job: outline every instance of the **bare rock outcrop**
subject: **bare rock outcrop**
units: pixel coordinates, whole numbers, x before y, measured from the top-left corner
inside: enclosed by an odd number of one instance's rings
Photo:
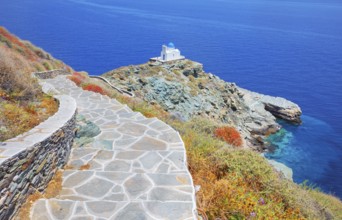
[[[240,92],[242,92],[244,95],[245,100],[247,101],[249,106],[253,107],[256,103],[260,103],[264,105],[265,110],[269,112],[276,117],[297,124],[301,124],[301,120],[300,117],[302,113],[300,107],[296,104],[290,101],[280,97],[273,97],[268,95],[264,95],[259,93],[253,92],[245,89],[239,88]]]
[[[241,89],[233,83],[225,82],[213,74],[204,72],[202,64],[185,59],[165,63],[155,62],[150,62],[145,64],[132,66],[122,67],[106,73],[103,76],[113,84],[134,93],[136,97],[140,98],[152,104],[156,103],[172,114],[185,121],[197,116],[209,118],[220,124],[224,124],[236,127],[240,132],[245,140],[246,146],[260,151],[264,150],[264,136],[276,132],[280,129],[280,125],[276,121],[276,116],[291,121],[296,121],[300,114],[300,108],[289,108],[293,105],[276,98],[266,96]],[[289,114],[293,111],[293,115]]]

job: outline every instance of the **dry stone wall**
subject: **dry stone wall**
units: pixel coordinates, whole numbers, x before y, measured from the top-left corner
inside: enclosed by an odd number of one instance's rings
[[[58,99],[60,105],[57,113],[30,131],[4,142],[0,142],[0,220],[6,219],[11,219],[18,211],[20,207],[25,201],[30,194],[36,191],[43,191],[58,169],[66,163],[70,153],[75,131],[76,103],[74,99],[69,96],[63,95],[56,95],[55,98]],[[49,88],[46,84],[43,88]]]
[[[34,73],[35,76],[41,79],[48,79],[53,78],[59,75],[68,75],[71,73],[64,69],[56,69],[54,70],[39,72]]]

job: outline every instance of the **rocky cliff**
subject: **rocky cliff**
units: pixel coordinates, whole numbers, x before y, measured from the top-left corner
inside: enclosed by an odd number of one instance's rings
[[[106,73],[103,76],[108,79],[111,83],[129,91],[134,92],[136,96],[152,104],[158,104],[177,118],[184,121],[188,120],[195,116],[206,117],[215,121],[220,124],[227,124],[236,127],[240,132],[244,138],[246,146],[260,150],[264,149],[263,137],[268,134],[276,132],[280,127],[276,121],[276,117],[297,123],[300,122],[300,108],[295,104],[284,99],[267,96],[255,93],[239,88],[233,83],[225,82],[213,74],[204,72],[202,64],[185,59],[181,60],[164,63],[156,62],[149,62],[145,64],[132,66],[122,67]]]

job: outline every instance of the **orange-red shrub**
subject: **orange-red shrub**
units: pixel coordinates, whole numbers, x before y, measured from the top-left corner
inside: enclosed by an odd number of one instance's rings
[[[102,95],[106,95],[106,93],[100,86],[92,84],[86,84],[88,85],[85,85],[84,84],[83,89],[86,90],[102,94]]]
[[[78,85],[79,86],[82,82],[83,80],[79,77],[72,75],[68,77],[69,79],[76,83],[76,85]]]
[[[5,28],[1,27],[0,28],[0,35],[1,35],[8,39],[10,42],[15,44],[19,46],[24,48],[25,47],[26,47],[18,38],[8,32]]]
[[[74,82],[77,84],[75,85],[79,85],[77,86],[81,85],[86,78],[86,77],[77,72],[74,72],[73,75],[69,76],[68,78]]]
[[[240,134],[235,128],[226,126],[227,127],[221,127],[216,129],[214,133],[216,137],[217,137],[234,146],[238,147],[242,146],[242,139]]]
[[[80,73],[79,72],[75,72],[74,71],[73,76],[78,77],[83,80],[87,78],[86,77]]]

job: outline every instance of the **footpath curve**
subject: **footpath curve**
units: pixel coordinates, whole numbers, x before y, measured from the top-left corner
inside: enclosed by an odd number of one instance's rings
[[[167,124],[155,118],[146,118],[140,113],[134,112],[128,107],[111,98],[95,93],[82,90],[64,76],[57,76],[56,78],[42,80],[43,83],[48,83],[54,87],[53,92],[68,95],[75,99],[77,103],[78,113],[82,115],[88,120],[94,123],[101,129],[101,133],[95,137],[93,142],[85,147],[73,148],[67,165],[67,169],[63,170],[63,176],[62,189],[59,195],[50,199],[40,199],[33,204],[30,214],[30,219],[121,219],[125,220],[148,219],[154,220],[165,219],[196,219],[196,213],[195,192],[192,179],[186,164],[186,154],[184,144],[179,134]]]

